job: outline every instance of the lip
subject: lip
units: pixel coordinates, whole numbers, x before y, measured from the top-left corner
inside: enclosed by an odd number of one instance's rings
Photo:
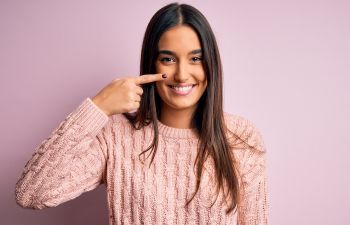
[[[168,84],[168,86],[172,86],[183,87],[196,85],[197,84],[185,83],[181,83],[177,84]]]
[[[189,95],[193,90],[194,89],[195,89],[197,85],[195,84],[178,84],[174,85],[167,85],[172,92],[173,93],[177,95],[184,96]],[[189,90],[183,91],[177,90],[173,88],[172,87],[172,86],[183,87],[192,86]]]

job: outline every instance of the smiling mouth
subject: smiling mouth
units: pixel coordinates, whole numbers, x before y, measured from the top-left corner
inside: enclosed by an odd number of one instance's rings
[[[183,85],[179,86],[173,85],[168,85],[171,89],[173,92],[173,93],[184,96],[185,95],[189,94],[196,85],[197,84],[190,84],[188,85]]]

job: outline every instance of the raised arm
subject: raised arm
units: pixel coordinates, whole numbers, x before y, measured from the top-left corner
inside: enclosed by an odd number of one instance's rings
[[[40,209],[57,206],[62,203],[75,198],[85,192],[93,189],[103,182],[104,173],[106,165],[107,151],[107,146],[104,135],[103,129],[106,125],[109,119],[107,115],[94,104],[90,98],[86,98],[74,111],[67,116],[63,122],[37,147],[32,156],[25,166],[22,174],[16,184],[15,194],[17,204],[26,208]]]

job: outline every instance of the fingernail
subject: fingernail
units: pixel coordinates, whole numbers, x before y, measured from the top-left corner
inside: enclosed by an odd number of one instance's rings
[[[162,74],[162,78],[167,78],[167,76],[164,72],[164,74]]]

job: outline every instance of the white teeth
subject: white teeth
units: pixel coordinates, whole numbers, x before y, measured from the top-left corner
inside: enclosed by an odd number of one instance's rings
[[[173,86],[171,87],[176,90],[181,92],[185,92],[189,91],[192,87],[192,86],[179,87]]]

